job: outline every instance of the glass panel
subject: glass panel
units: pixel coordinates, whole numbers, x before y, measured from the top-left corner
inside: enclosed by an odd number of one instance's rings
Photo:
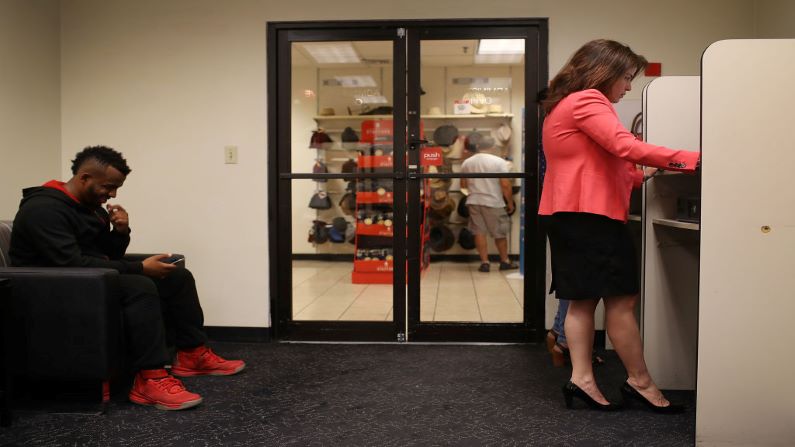
[[[369,148],[376,138],[392,141],[386,130],[391,131],[392,99],[392,41],[365,42],[355,41],[351,42],[313,42],[292,44],[292,101],[291,132],[292,136],[291,173],[325,172],[336,173],[342,172],[346,162],[356,161],[356,157]]]
[[[392,313],[392,181],[388,179],[360,179],[356,180],[329,179],[325,181],[292,180],[292,226],[293,320],[362,321],[392,321]],[[299,42],[292,45],[291,169],[292,173],[389,173],[393,172],[392,153],[392,41],[366,42]]]
[[[427,230],[426,245],[431,260],[421,279],[420,322],[458,322],[517,323],[523,321],[524,283],[520,268],[500,269],[500,247],[510,258],[510,263],[519,263],[520,247],[520,210],[501,218],[504,208],[501,182],[513,190],[511,194],[518,206],[521,181],[513,179],[488,178],[464,180],[468,188],[462,188],[462,179],[456,178],[451,180],[431,179],[426,186],[425,226]],[[520,170],[523,155],[524,71],[524,55],[509,47],[505,50],[494,49],[488,54],[478,54],[479,40],[421,41],[421,83],[424,93],[421,97],[421,120],[429,143],[424,149],[425,172],[461,172],[465,162],[467,172],[514,172]],[[482,244],[483,255],[491,259],[488,272],[481,272],[481,255],[477,244]],[[463,197],[473,197],[480,205],[477,210],[467,205],[459,206]]]

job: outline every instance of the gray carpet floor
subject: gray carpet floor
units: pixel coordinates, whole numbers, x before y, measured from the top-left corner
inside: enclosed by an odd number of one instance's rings
[[[589,410],[581,403],[569,411],[564,405],[560,388],[570,375],[567,368],[553,368],[545,348],[540,345],[431,345],[389,344],[373,345],[250,343],[213,343],[214,348],[225,357],[246,359],[248,366],[241,374],[230,377],[199,377],[184,379],[189,389],[202,395],[205,403],[189,411],[167,412],[128,403],[123,384],[117,386],[106,414],[54,412],[63,409],[64,402],[34,401],[35,411],[16,410],[12,426],[0,429],[0,445],[51,446],[344,446],[525,446],[685,446],[694,444],[695,416],[693,392],[668,392],[670,400],[688,405],[688,411],[679,415],[656,415],[636,405],[618,413],[602,413]],[[606,352],[606,364],[596,370],[597,380],[608,399],[620,401],[619,387],[626,376],[614,352]]]

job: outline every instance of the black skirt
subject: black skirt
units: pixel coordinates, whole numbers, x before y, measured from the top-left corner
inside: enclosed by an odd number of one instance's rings
[[[540,218],[547,232],[551,250],[552,284],[549,292],[555,291],[556,298],[570,300],[595,299],[617,296],[638,294],[639,289],[637,259],[632,237],[625,223],[600,215],[585,213],[562,212]]]

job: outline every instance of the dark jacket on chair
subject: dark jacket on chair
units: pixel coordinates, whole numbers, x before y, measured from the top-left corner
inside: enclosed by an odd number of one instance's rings
[[[14,226],[10,246],[11,265],[23,267],[93,267],[114,269],[121,273],[142,273],[142,262],[122,259],[130,241],[129,234],[125,235],[110,230],[109,216],[106,210],[100,206],[90,208],[80,203],[56,186],[43,186],[24,189],[20,208],[14,220]],[[46,185],[61,185],[56,182],[50,182]]]

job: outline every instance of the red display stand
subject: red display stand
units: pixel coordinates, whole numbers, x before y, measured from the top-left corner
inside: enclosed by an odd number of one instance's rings
[[[392,284],[394,267],[393,259],[361,259],[355,258],[352,275],[352,284]],[[392,225],[386,225],[382,223],[367,223],[357,220],[356,226],[355,252],[357,257],[363,244],[363,237],[369,239],[368,249],[372,246],[373,240],[380,247],[387,247],[391,248],[394,235],[394,229]],[[368,206],[375,205],[393,205],[394,194],[390,191],[362,191],[356,191],[356,210],[355,215],[358,219],[361,215],[360,211],[369,209]],[[358,165],[359,169],[382,168],[392,168],[392,156],[363,156],[358,157]],[[423,198],[423,214],[421,221],[422,244],[420,250],[423,272],[429,264],[429,257],[424,249],[428,236],[424,222],[427,203]],[[426,183],[425,188],[426,195],[429,190]]]

